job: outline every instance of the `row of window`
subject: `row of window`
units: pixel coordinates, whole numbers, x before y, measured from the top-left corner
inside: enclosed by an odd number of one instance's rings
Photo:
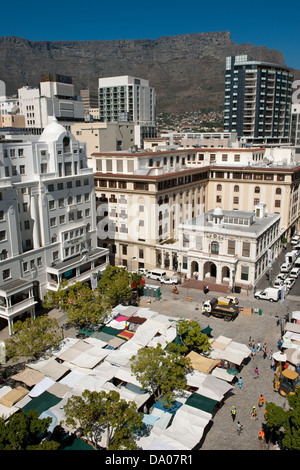
[[[274,207],[279,208],[281,207],[281,201],[279,200],[275,200],[274,203]],[[221,203],[222,201],[222,197],[219,195],[217,195],[216,198],[216,203]],[[233,204],[239,204],[239,197],[233,197]],[[253,203],[255,205],[259,204],[260,200],[258,198],[254,198]]]
[[[282,193],[282,192],[281,188],[276,188],[276,192],[275,190],[276,195],[281,195]],[[259,192],[260,194],[260,187],[256,186],[254,189],[254,193],[258,194]],[[234,188],[234,192],[239,192],[239,188],[240,189],[238,185],[235,185]],[[219,184],[217,186],[217,191],[221,191],[222,190],[222,186],[223,185]]]
[[[53,192],[57,189],[58,191],[66,188],[67,189],[72,189],[73,187],[73,181],[67,181],[66,183],[66,187],[65,184],[63,182],[57,183],[57,185],[52,184],[48,184],[47,186],[48,192]],[[82,183],[82,180],[75,180],[75,184],[74,187],[81,187]],[[88,186],[89,184],[89,179],[87,178],[83,180],[83,184],[84,186]]]

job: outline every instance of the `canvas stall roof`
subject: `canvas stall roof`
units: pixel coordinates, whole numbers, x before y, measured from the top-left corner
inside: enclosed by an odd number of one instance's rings
[[[115,337],[115,336],[105,333],[101,331],[98,331],[94,333],[93,334],[90,338],[93,338],[99,340],[103,343],[108,344],[109,341]]]
[[[295,341],[300,342],[300,334],[289,331],[287,331],[283,336],[284,341],[286,341],[288,339],[294,342]]]
[[[63,364],[58,362],[54,359],[48,363],[43,367],[41,368],[40,372],[41,372],[55,381],[60,379],[63,375],[64,376],[69,370],[70,369]]]
[[[218,402],[218,400],[215,400],[206,396],[201,395],[199,392],[196,392],[191,395],[186,402],[186,405],[196,408],[209,413],[212,413],[214,409]]]
[[[140,317],[148,319],[153,318],[157,316],[157,312],[151,310],[150,308],[142,307],[143,308],[139,308],[137,312],[134,314],[132,315],[136,315]]]
[[[203,387],[208,388],[212,390],[221,397],[225,395],[228,391],[232,389],[232,385],[227,384],[227,383],[220,379],[211,375],[207,375],[203,383]]]
[[[300,320],[300,311],[293,311],[292,314],[292,319],[299,320]]]
[[[132,316],[128,319],[128,323],[131,323],[140,325],[144,323],[147,319],[145,318],[133,315],[134,316]]]
[[[59,381],[59,383],[67,385],[72,389],[75,384],[75,383],[83,377],[87,377],[85,376],[87,375],[79,371],[73,370]]]
[[[158,419],[154,422],[154,426],[159,428],[163,430],[167,428],[170,422],[173,415],[170,413],[161,409],[159,409],[154,407],[151,413],[151,416],[153,416],[157,418]]]
[[[216,359],[218,359],[217,363],[221,360],[225,360],[233,363],[237,365],[239,365],[243,362],[244,358],[244,354],[237,351],[232,351],[227,348],[225,350],[217,352],[212,352],[211,356]]]
[[[85,375],[77,380],[73,387],[74,392],[78,394],[82,393],[86,389],[92,392],[94,391],[98,392],[102,390],[102,387],[106,380],[105,378],[97,376]]]
[[[58,356],[59,359],[70,362],[82,354],[82,352],[92,348],[93,347],[92,345],[82,341],[77,343],[70,347],[60,354]]]
[[[105,361],[93,368],[93,374],[108,381],[112,379],[118,371],[118,367],[115,366],[106,361]]]
[[[286,360],[286,354],[281,352],[282,351],[275,351],[272,356],[276,361],[285,362]]]
[[[109,355],[105,358],[105,361],[108,362],[113,365],[118,366],[126,366],[126,364],[130,361],[131,357],[137,353],[140,348],[137,344],[134,348],[132,344],[130,348],[125,348],[125,343],[121,348],[113,350],[111,350]]]
[[[126,326],[127,320],[122,321],[118,321],[114,319],[115,320],[111,320],[107,325],[107,327],[109,327],[113,329],[122,330],[120,331],[124,330]]]
[[[288,321],[285,325],[284,330],[286,331],[290,331],[296,333],[300,333],[300,324],[289,322]]]
[[[61,401],[61,399],[51,394],[47,391],[44,391],[43,393],[38,396],[33,398],[28,404],[24,406],[22,410],[26,412],[27,412],[32,409],[36,409],[38,412],[40,414],[53,406]]]
[[[196,446],[201,439],[205,429],[205,428],[213,416],[211,414],[185,404],[177,411],[173,419],[171,426],[164,431],[159,437],[159,441],[169,445],[173,446],[178,450],[191,450]]]
[[[178,450],[176,446],[177,445],[177,441],[173,442],[173,446],[171,443],[167,443],[159,440],[160,439],[153,439],[151,443],[148,447],[144,448],[147,450],[167,450],[175,452]]]
[[[94,347],[90,349],[81,353],[80,355],[75,357],[74,359],[70,360],[71,364],[73,364],[78,367],[84,368],[91,369],[101,362],[109,353],[111,351],[108,349],[98,348]]]
[[[207,374],[206,374],[195,369],[194,368],[193,372],[186,374],[186,376],[187,384],[192,387],[197,388],[201,387],[204,381],[207,376]]]
[[[148,400],[151,395],[150,393],[134,393],[122,386],[120,388],[115,386],[110,382],[105,382],[102,387],[102,390],[107,391],[117,391],[119,394],[121,399],[123,399],[127,401],[133,401],[136,403],[137,407],[138,408],[142,406]]]
[[[8,394],[12,389],[10,386],[2,386],[4,387],[0,388],[0,416],[6,419],[20,409],[16,406],[15,405],[8,407],[2,404],[1,401],[2,397]]]
[[[109,341],[108,345],[114,348],[115,349],[120,347],[125,341],[126,340],[118,337],[117,337],[113,338],[113,339]]]
[[[28,394],[28,390],[21,386],[15,387],[17,388],[12,389],[7,393],[3,396],[1,398],[1,404],[9,408],[13,406],[20,400]]]
[[[72,388],[64,384],[63,384],[56,382],[48,389],[48,392],[54,395],[59,398],[63,398],[68,392],[72,390]]]
[[[211,347],[215,349],[225,349],[232,341],[232,339],[224,336],[223,335],[219,335],[211,344]]]
[[[300,351],[297,349],[293,348],[289,348],[285,350],[285,352],[287,360],[288,361],[295,365],[299,365],[300,363]]]
[[[106,341],[102,341],[94,336],[93,334],[92,336],[84,339],[83,341],[88,344],[98,347],[103,348],[107,345],[107,343]]]
[[[228,382],[230,383],[234,380],[235,376],[228,373],[226,369],[221,369],[223,368],[216,367],[211,373],[212,376]]]
[[[186,357],[190,358],[192,367],[197,370],[204,373],[209,374],[212,370],[218,363],[218,361],[213,359],[207,358],[193,351],[191,351]]]
[[[54,380],[48,377],[45,377],[42,381],[35,385],[28,393],[31,398],[37,397],[40,395],[53,385],[55,382]]]
[[[39,371],[26,367],[24,370],[12,376],[11,378],[17,381],[19,381],[30,387],[32,387],[45,378],[45,375]]]
[[[233,341],[227,346],[226,351],[231,351],[236,352],[243,355],[245,359],[251,355],[251,351],[249,347],[244,344]]]
[[[64,338],[64,340],[62,341],[57,349],[53,350],[52,355],[57,356],[59,355],[68,349],[72,346],[80,343],[80,340],[75,338]]]
[[[130,368],[122,367],[118,367],[115,373],[114,377],[115,377],[124,382],[128,383],[128,382],[133,384],[139,387],[141,387],[141,384],[134,375],[132,375]]]

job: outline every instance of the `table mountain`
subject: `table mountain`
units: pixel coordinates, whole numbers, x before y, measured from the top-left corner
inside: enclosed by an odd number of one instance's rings
[[[54,73],[71,76],[77,92],[85,88],[97,89],[98,77],[129,75],[147,79],[156,90],[157,96],[157,108],[158,112],[192,111],[201,108],[216,108],[223,105],[224,97],[225,56],[247,54],[256,59],[280,64],[284,64],[284,57],[281,51],[268,49],[264,46],[255,46],[248,43],[240,45],[231,40],[230,32],[222,32],[198,33],[159,38],[154,40],[146,39],[133,40],[91,41],[32,41],[17,37],[0,37],[0,80],[5,81],[8,96],[17,93],[18,88],[27,85],[38,87],[41,73]],[[300,71],[295,71],[295,78],[300,77]]]

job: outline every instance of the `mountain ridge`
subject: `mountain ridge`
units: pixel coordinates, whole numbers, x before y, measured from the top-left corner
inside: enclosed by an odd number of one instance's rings
[[[284,56],[281,51],[261,46],[255,46],[249,43],[239,44],[232,41],[230,31],[222,32],[194,33],[172,36],[165,36],[155,39],[135,39],[68,41],[33,41],[15,36],[0,37],[0,79],[5,82],[8,95],[17,94],[18,89],[25,85],[38,87],[41,73],[54,73],[71,76],[77,93],[82,89],[90,88],[97,90],[99,77],[130,75],[149,80],[149,85],[155,88],[157,96],[157,112],[193,111],[202,108],[217,108],[224,105],[225,60],[227,56],[244,54],[251,56],[255,59],[284,65]],[[300,71],[291,69],[296,79],[300,77]]]

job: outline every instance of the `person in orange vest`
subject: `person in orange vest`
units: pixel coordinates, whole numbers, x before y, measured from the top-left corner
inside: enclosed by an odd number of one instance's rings
[[[259,400],[259,407],[262,407],[264,403],[264,397],[261,393]]]
[[[261,428],[259,433],[259,437],[257,437],[261,440],[264,440],[265,436],[265,434],[262,428]]]

